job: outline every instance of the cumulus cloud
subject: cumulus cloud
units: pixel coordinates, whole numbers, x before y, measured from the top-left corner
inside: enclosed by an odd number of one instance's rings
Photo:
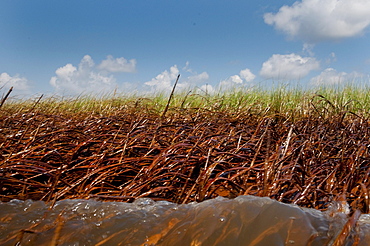
[[[127,72],[132,70],[125,68],[126,63],[124,63],[125,59],[121,58],[114,59],[112,56],[108,56],[106,60],[103,60],[100,65],[96,66],[93,60],[89,55],[84,55],[77,68],[71,64],[67,64],[64,66],[57,69],[54,76],[50,79],[50,83],[58,92],[62,92],[70,94],[93,93],[100,93],[109,92],[118,87],[115,77],[108,73],[117,72]]]
[[[223,81],[224,82],[223,84],[229,83],[230,84],[239,84],[243,83],[243,80],[241,79],[239,75],[232,75],[234,76],[230,76],[227,80]]]
[[[172,84],[175,80],[177,77],[179,73],[179,68],[178,70],[177,65],[175,65],[171,67],[169,71],[165,70],[165,71],[159,74],[154,78],[151,80],[147,82],[144,84],[150,86],[156,90],[163,91],[171,89],[173,85]]]
[[[256,76],[249,70],[251,69],[243,69],[245,70],[241,70],[240,73],[240,77],[247,82],[250,82],[254,80]]]
[[[144,84],[151,87],[155,91],[160,91],[164,92],[172,90],[175,81],[176,81],[177,77],[180,72],[176,64],[169,69],[164,71],[151,80]],[[187,62],[185,67],[182,69],[184,72],[191,73],[191,75],[187,77],[183,75],[177,86],[178,89],[189,89],[196,86],[199,86],[204,83],[210,78],[207,72],[203,72],[199,74],[192,71],[189,67],[189,63]]]
[[[179,83],[179,88],[188,89],[202,84],[209,80],[209,76],[207,72],[203,72],[200,74],[195,74],[187,77],[180,82],[182,83]]]
[[[363,34],[365,29],[370,25],[370,1],[366,0],[304,0],[295,2],[292,6],[283,5],[276,14],[267,12],[264,16],[265,23],[272,25],[278,30],[284,32],[291,38],[296,38],[308,43],[315,43],[328,40],[335,40],[357,36]]]
[[[21,77],[21,76],[17,74],[13,76],[11,76],[7,73],[4,72],[0,74],[0,89],[5,89],[7,90],[11,88],[12,86],[15,91],[21,91],[25,92],[29,90],[30,89],[29,82],[25,77]]]
[[[214,94],[216,91],[213,86],[208,84],[203,84],[205,85],[200,86],[198,90],[207,94]]]
[[[302,57],[299,55],[293,53],[286,55],[275,54],[262,64],[262,67],[260,71],[260,75],[265,78],[272,79],[285,79],[289,80],[294,79],[299,79],[304,77],[313,70],[319,69],[320,65],[319,61],[312,57]]]
[[[134,59],[132,59],[128,61],[124,58],[123,57],[114,59],[110,54],[105,61],[104,59],[98,67],[98,69],[105,70],[109,72],[121,72],[132,73],[136,71],[136,60]]]
[[[242,84],[245,82],[250,82],[254,80],[256,76],[247,68],[248,69],[241,70],[239,74],[240,75],[233,75],[228,78],[228,79],[221,81],[219,87],[223,88],[221,89],[226,89],[228,88],[237,86]]]
[[[327,68],[317,76],[312,78],[310,81],[311,84],[316,85],[332,85],[354,81],[354,80],[363,78],[363,74],[356,72],[347,73],[345,72],[339,72],[337,71],[333,68]]]

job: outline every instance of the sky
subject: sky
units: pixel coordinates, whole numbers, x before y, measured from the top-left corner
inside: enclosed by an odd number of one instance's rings
[[[13,86],[13,94],[26,97],[40,94],[59,95],[103,94],[115,92],[140,94],[171,91],[177,76],[181,75],[176,90],[196,90],[210,93],[237,87],[249,88],[284,83],[299,85],[306,88],[324,85],[334,85],[348,82],[369,83],[370,67],[370,0],[303,0],[299,1],[235,0],[39,0],[1,0],[0,5],[0,95],[5,94]]]

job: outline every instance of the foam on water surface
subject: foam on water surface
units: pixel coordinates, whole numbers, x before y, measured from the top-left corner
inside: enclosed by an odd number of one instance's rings
[[[347,221],[349,216],[333,206],[328,212],[301,208],[297,206],[281,203],[271,199],[251,196],[241,196],[234,199],[218,198],[198,203],[193,203],[180,205],[164,201],[155,201],[145,198],[139,199],[132,203],[114,202],[101,202],[93,200],[65,200],[57,202],[51,210],[46,203],[39,201],[28,201],[13,200],[7,203],[0,203],[0,245],[14,245],[21,240],[21,245],[170,245],[328,245],[336,238]],[[370,240],[370,215],[362,215],[351,233],[347,238],[346,245],[351,245],[355,240],[359,241],[359,245],[367,245]]]

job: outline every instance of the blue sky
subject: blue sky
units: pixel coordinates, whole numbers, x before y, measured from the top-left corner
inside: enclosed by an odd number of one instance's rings
[[[170,91],[177,75],[181,74],[178,89],[196,88],[209,91],[216,91],[236,86],[249,87],[280,82],[298,84],[306,87],[355,81],[365,83],[369,82],[370,66],[370,0],[310,0],[292,1],[190,0],[184,1],[166,0],[120,0],[67,0],[63,1],[47,0],[2,0],[0,6],[0,94],[4,94],[13,85],[15,94],[27,96],[41,93],[67,95],[77,95],[83,93],[93,93],[100,94],[116,90],[126,93]]]

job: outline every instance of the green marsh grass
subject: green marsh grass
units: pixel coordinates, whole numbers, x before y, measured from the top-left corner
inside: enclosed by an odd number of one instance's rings
[[[370,89],[364,86],[360,87],[349,86],[325,87],[316,89],[306,90],[281,86],[277,88],[271,89],[252,88],[248,89],[238,89],[210,94],[200,91],[194,92],[188,91],[176,93],[170,103],[170,110],[179,109],[203,109],[230,113],[247,112],[258,114],[273,115],[277,114],[292,118],[298,118],[308,116],[314,111],[321,113],[325,116],[346,112],[358,114],[366,116],[370,108]],[[125,110],[144,110],[156,114],[160,114],[165,108],[168,101],[168,95],[164,93],[159,93],[155,95],[145,96],[139,96],[135,95],[131,96],[113,94],[101,95],[103,96],[83,95],[73,98],[65,98],[56,96],[28,99],[22,99],[14,100],[10,97],[4,104],[3,111],[15,113],[36,110],[51,114],[66,113],[80,113],[103,114],[111,115],[118,111]]]

